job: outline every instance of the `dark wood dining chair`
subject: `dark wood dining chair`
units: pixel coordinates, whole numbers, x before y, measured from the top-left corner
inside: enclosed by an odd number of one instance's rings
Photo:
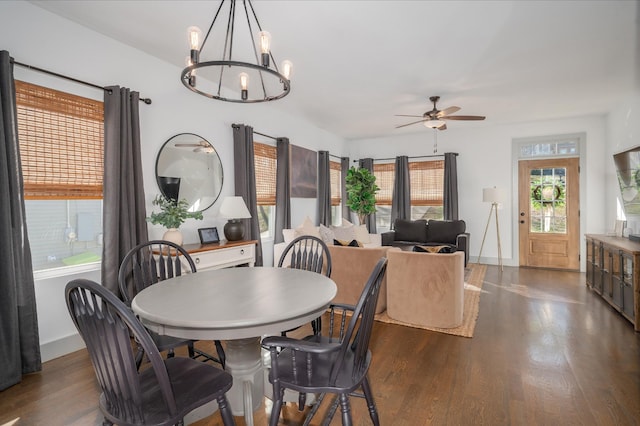
[[[131,310],[118,297],[101,285],[89,280],[78,279],[67,283],[65,290],[65,297],[70,316],[85,342],[101,391],[99,405],[104,417],[103,425],[165,425],[182,424],[183,417],[193,410],[216,399],[224,424],[228,426],[235,424],[226,395],[232,385],[232,376],[220,368],[185,357],[162,358],[150,335]],[[138,371],[131,341],[132,336],[144,350],[150,362],[149,368]]]
[[[305,235],[298,237],[291,241],[284,250],[278,262],[278,267],[285,267],[315,272],[330,277],[332,268],[331,256],[327,246],[321,239],[314,236]],[[312,328],[315,334],[319,333],[321,329],[321,318],[317,318],[311,322]],[[283,331],[281,335],[286,336],[286,333],[298,328]]]
[[[272,384],[274,403],[271,411],[270,426],[276,426],[281,412],[285,389],[291,389],[303,395],[310,393],[321,394],[306,417],[305,424],[309,424],[326,394],[338,394],[327,415],[330,419],[340,404],[343,425],[352,425],[349,395],[365,397],[373,425],[379,425],[379,419],[373,396],[367,375],[371,362],[371,355],[369,345],[374,319],[376,305],[387,264],[387,258],[381,258],[374,268],[356,305],[335,304],[330,306],[328,330],[324,330],[322,335],[315,334],[301,340],[281,336],[265,337],[261,345],[270,352],[271,362],[269,380]],[[359,388],[363,391],[362,395],[354,393]]]
[[[120,293],[125,304],[130,306],[134,296],[149,286],[170,278],[181,276],[183,272],[196,273],[195,263],[187,251],[181,246],[169,241],[161,240],[153,240],[138,245],[129,251],[123,260],[119,270],[118,281]],[[152,331],[148,330],[160,352],[167,351],[167,357],[173,357],[175,348],[187,345],[189,357],[196,359],[201,357],[221,364],[225,368],[226,355],[220,341],[214,341],[218,358],[194,347],[194,341],[192,340],[160,335]],[[139,367],[145,354],[140,347],[136,359]]]

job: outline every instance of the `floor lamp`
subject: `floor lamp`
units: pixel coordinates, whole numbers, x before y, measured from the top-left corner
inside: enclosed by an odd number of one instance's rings
[[[498,212],[498,205],[504,202],[505,195],[503,190],[495,187],[493,188],[483,188],[483,202],[491,203],[491,206],[481,245],[480,252],[478,258],[478,262],[479,264],[484,244],[491,219],[493,213],[495,212],[495,220],[497,236],[498,260],[501,271],[503,271],[501,248],[501,243],[499,227]]]

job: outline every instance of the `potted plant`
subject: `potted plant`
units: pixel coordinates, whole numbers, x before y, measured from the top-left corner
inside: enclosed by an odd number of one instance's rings
[[[347,206],[358,215],[360,224],[364,224],[367,216],[375,212],[375,194],[380,189],[376,184],[376,177],[367,168],[357,168],[353,165],[347,172],[345,180],[345,186],[347,194]]]
[[[181,245],[183,240],[182,235],[178,228],[189,218],[202,220],[203,216],[202,212],[188,212],[189,203],[184,199],[180,200],[173,200],[160,194],[152,201],[152,205],[160,207],[160,212],[154,212],[146,219],[153,224],[159,224],[163,226],[167,229],[162,239],[174,242]]]

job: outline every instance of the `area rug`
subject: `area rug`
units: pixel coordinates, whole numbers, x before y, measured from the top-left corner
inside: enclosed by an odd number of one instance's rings
[[[479,313],[479,303],[482,286],[486,270],[486,265],[469,263],[465,271],[464,297],[463,320],[462,325],[456,328],[447,329],[431,327],[427,327],[399,321],[389,318],[386,311],[376,315],[375,319],[382,322],[401,325],[465,337],[473,337],[475,326]]]

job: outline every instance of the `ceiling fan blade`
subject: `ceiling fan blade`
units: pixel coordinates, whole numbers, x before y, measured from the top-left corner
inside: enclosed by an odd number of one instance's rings
[[[448,107],[438,112],[436,115],[439,118],[443,117],[456,112],[460,110],[460,107],[454,106],[450,106],[452,107]]]
[[[411,125],[419,123],[429,120],[424,120],[420,120],[405,124],[397,126],[395,127],[398,128],[405,127]]]
[[[440,117],[441,119],[448,120],[483,120],[486,118],[483,116],[461,115],[458,115],[456,116],[446,116]]]
[[[181,143],[177,143],[173,146],[178,147],[199,147],[202,145],[198,144],[189,144]]]
[[[401,117],[412,117],[419,118],[423,117],[423,115],[396,115],[394,116]]]
[[[435,129],[439,130],[446,130],[447,128],[446,123],[443,124]]]

